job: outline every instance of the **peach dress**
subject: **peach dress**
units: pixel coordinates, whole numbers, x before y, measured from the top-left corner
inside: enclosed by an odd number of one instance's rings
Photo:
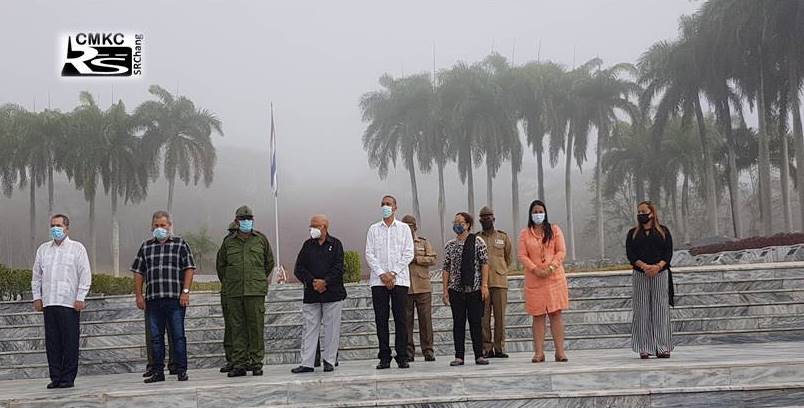
[[[563,264],[566,254],[565,242],[561,229],[556,225],[552,225],[553,237],[546,245],[542,241],[544,234],[540,227],[535,230],[526,228],[521,231],[519,238],[518,257],[524,268],[524,294],[526,312],[531,315],[538,316],[569,308],[568,286]],[[547,268],[551,264],[558,266],[548,277],[538,277],[534,271]]]

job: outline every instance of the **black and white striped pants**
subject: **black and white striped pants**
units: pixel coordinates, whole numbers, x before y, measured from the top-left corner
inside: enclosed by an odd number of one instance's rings
[[[665,269],[651,279],[645,273],[633,270],[633,309],[632,332],[632,347],[635,352],[655,355],[659,353],[669,353],[673,349],[672,342],[671,323],[668,287],[668,273]]]

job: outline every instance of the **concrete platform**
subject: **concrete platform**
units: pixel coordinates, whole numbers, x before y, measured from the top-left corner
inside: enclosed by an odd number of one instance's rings
[[[190,381],[181,383],[170,377],[166,383],[146,385],[137,373],[79,377],[73,390],[45,390],[47,379],[0,381],[0,407],[359,407],[382,406],[435,407],[602,407],[717,407],[784,407],[804,405],[804,340],[795,342],[786,342],[677,347],[670,360],[641,360],[627,349],[573,350],[568,353],[569,363],[548,362],[539,364],[530,363],[531,353],[515,353],[508,359],[493,359],[491,365],[482,367],[471,364],[455,368],[448,366],[450,358],[439,355],[437,362],[415,361],[407,371],[396,368],[380,371],[374,370],[375,360],[346,361],[333,373],[290,374],[291,365],[265,366],[265,376],[230,379],[212,369],[190,370]]]

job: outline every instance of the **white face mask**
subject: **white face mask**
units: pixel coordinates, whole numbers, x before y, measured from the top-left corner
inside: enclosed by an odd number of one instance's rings
[[[533,213],[532,215],[531,213],[531,218],[534,223],[539,225],[543,223],[545,218],[545,213]]]
[[[318,239],[321,237],[322,233],[320,229],[311,227],[309,231],[311,239]]]
[[[382,213],[382,215],[384,219],[391,217],[393,214],[393,208],[390,206],[383,206],[381,207]]]

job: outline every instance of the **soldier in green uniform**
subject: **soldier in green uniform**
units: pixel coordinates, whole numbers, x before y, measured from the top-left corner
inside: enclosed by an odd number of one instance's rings
[[[224,320],[224,332],[223,347],[224,347],[226,363],[220,370],[221,373],[227,373],[231,371],[233,367],[231,356],[232,341],[231,336],[231,325],[228,314],[224,295],[223,282],[223,278],[220,270],[218,270],[218,277],[221,284],[221,300],[222,312]],[[226,239],[236,234],[239,226],[237,222],[233,221],[228,226]]]
[[[480,222],[483,230],[477,235],[485,242],[488,249],[488,254],[490,270],[488,279],[490,290],[489,299],[486,303],[482,320],[483,352],[487,358],[507,358],[508,356],[505,352],[505,319],[507,303],[508,282],[508,272],[512,263],[512,244],[508,235],[503,231],[494,229],[495,218],[492,209],[486,206],[480,210]],[[492,314],[494,319],[493,334],[491,321]]]
[[[253,212],[248,206],[242,206],[236,210],[237,232],[225,238],[217,255],[216,268],[222,283],[222,294],[228,318],[226,322],[231,340],[231,354],[232,368],[227,377],[237,377],[246,375],[251,370],[253,376],[263,375],[265,297],[267,293],[268,277],[274,266],[273,254],[267,236],[253,229]]]

